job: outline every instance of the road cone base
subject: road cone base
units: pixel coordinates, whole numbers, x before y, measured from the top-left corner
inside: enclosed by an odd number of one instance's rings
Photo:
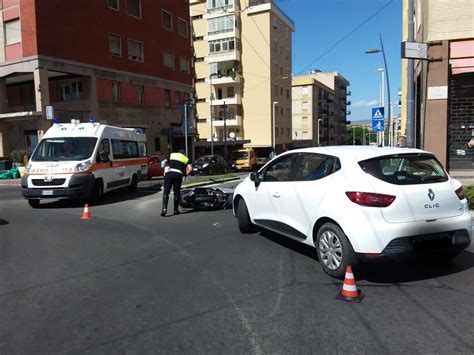
[[[364,293],[363,295],[359,289],[358,291],[358,296],[354,297],[350,297],[344,296],[340,293],[336,296],[336,299],[351,302],[360,303],[364,297]]]

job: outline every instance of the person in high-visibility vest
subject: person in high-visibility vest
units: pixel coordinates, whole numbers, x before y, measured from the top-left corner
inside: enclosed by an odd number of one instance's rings
[[[177,153],[171,153],[169,160],[166,163],[164,178],[164,186],[163,195],[161,216],[166,216],[167,212],[167,209],[171,187],[173,187],[174,201],[174,215],[180,214],[179,205],[180,194],[183,177],[189,175],[192,170],[192,166],[188,157],[185,155],[183,150],[181,150]]]

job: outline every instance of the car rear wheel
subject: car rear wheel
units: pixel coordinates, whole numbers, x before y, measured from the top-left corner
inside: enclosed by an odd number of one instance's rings
[[[256,225],[251,222],[247,207],[245,201],[242,199],[239,200],[237,214],[239,230],[242,232],[240,233],[249,234],[254,233],[258,231],[258,229]]]
[[[317,235],[316,246],[319,261],[325,273],[334,278],[343,279],[345,275],[346,268],[349,264],[353,270],[357,269],[359,262],[357,257],[353,250],[349,241],[340,227],[333,223],[325,223],[320,228]]]

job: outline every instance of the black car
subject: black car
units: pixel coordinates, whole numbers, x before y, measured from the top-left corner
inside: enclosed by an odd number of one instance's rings
[[[223,157],[219,155],[207,155],[199,158],[193,163],[193,174],[195,175],[199,174],[206,175],[223,174],[227,173],[227,164]]]

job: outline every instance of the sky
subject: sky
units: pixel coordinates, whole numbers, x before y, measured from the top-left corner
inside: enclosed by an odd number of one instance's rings
[[[293,63],[292,67],[293,75],[307,74],[310,69],[318,69],[324,72],[336,71],[343,75],[350,83],[348,90],[352,92],[348,99],[352,104],[347,108],[351,113],[347,120],[353,121],[371,120],[371,108],[379,106],[380,96],[381,73],[376,70],[384,67],[382,53],[368,54],[364,52],[370,48],[381,49],[379,34],[381,34],[388,68],[391,98],[394,114],[399,114],[398,95],[401,85],[401,60],[402,22],[402,0],[276,0],[277,5],[295,22],[295,31],[293,35]],[[387,90],[385,81],[385,102],[387,102]]]

